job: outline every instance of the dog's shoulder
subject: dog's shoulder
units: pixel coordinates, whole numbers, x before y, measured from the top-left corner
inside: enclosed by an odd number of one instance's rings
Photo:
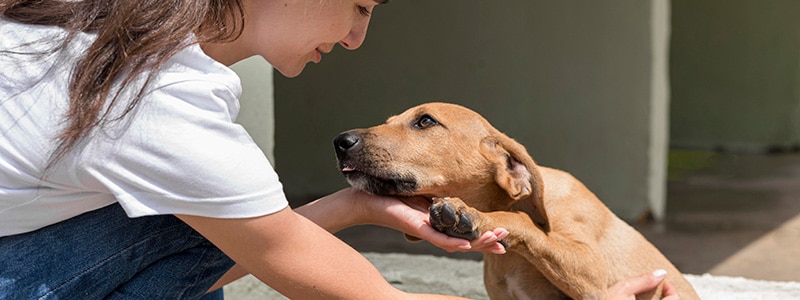
[[[589,200],[595,202],[599,202],[599,199],[579,180],[569,172],[557,169],[545,167],[539,167],[541,176],[542,175],[545,192],[545,198],[549,200],[562,199],[568,198],[573,200],[578,199]]]
[[[558,186],[560,190],[566,189],[579,182],[572,174],[566,171],[558,169],[548,167],[538,166],[539,172],[541,175],[544,182],[545,186],[551,185]]]

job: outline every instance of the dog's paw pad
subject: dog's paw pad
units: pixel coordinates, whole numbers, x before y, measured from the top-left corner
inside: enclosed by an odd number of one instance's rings
[[[467,207],[459,200],[452,198],[434,198],[433,203],[430,208],[430,221],[432,226],[437,230],[450,236],[461,238],[469,240],[473,240],[478,238],[478,234],[474,227],[473,217],[467,211]]]

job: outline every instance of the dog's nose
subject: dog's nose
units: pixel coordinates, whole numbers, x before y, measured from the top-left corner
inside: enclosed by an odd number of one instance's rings
[[[345,132],[337,136],[333,141],[335,149],[338,153],[345,152],[359,144],[360,140],[359,136],[353,133],[349,132]]]

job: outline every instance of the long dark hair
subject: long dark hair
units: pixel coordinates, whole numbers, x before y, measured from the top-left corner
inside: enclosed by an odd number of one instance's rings
[[[65,47],[76,33],[83,32],[97,33],[97,39],[86,51],[86,55],[78,60],[70,79],[69,90],[70,105],[65,117],[66,125],[62,133],[58,136],[59,144],[52,157],[51,164],[60,158],[103,121],[110,117],[109,112],[116,103],[122,88],[111,91],[115,81],[121,79],[123,87],[129,85],[137,75],[150,71],[145,81],[134,98],[127,105],[121,117],[131,111],[139,102],[145,87],[153,78],[154,74],[167,60],[193,42],[188,38],[194,33],[198,42],[219,42],[230,41],[241,35],[244,23],[244,12],[240,0],[82,0],[78,1],[62,0],[0,0],[0,15],[8,19],[28,24],[53,25],[65,28],[69,33],[66,38],[58,47]]]

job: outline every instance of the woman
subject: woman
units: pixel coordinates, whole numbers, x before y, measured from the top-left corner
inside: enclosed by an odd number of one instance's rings
[[[261,55],[280,72],[289,77],[298,76],[309,61],[317,63],[338,44],[352,51],[363,43],[372,11],[386,0],[144,0],[140,1],[106,0],[62,1],[52,0],[3,0],[0,5],[0,132],[0,298],[26,299],[31,298],[197,298],[249,272],[290,298],[433,298],[446,296],[405,294],[389,285],[365,258],[329,233],[356,224],[375,224],[390,227],[425,239],[446,250],[505,252],[497,241],[508,233],[499,228],[471,242],[448,237],[431,229],[419,199],[398,199],[368,195],[347,188],[299,208],[289,209],[277,177],[264,156],[241,127],[233,123],[238,112],[239,79],[227,66],[253,55]],[[624,284],[621,295],[634,295],[631,286],[651,288],[661,280],[655,275],[643,285]]]

